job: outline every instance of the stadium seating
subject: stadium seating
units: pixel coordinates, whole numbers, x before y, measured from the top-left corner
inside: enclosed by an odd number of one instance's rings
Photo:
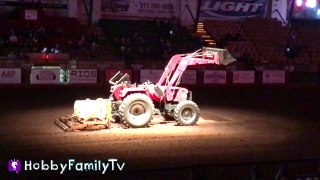
[[[24,51],[34,51],[35,47],[39,52],[43,47],[52,48],[57,44],[63,49],[68,45],[69,41],[76,43],[80,38],[82,34],[86,32],[85,28],[74,18],[60,17],[48,17],[48,16],[44,19],[35,21],[19,20],[5,20],[0,22],[0,28],[1,26],[0,35],[6,42],[12,31],[18,36],[20,43],[18,47],[14,47],[18,52],[20,48],[24,48]],[[31,36],[37,36],[38,40],[37,44],[26,45],[29,37],[29,33],[34,34]],[[45,32],[43,36],[37,31],[41,28],[43,28]]]
[[[311,29],[309,27],[297,28],[291,28],[286,26],[282,26],[280,22],[273,19],[252,18],[238,21],[208,20],[204,22],[206,29],[217,42],[222,39],[228,41],[224,45],[232,54],[238,53],[243,54],[246,50],[250,55],[250,61],[256,65],[265,64],[277,64],[279,65],[296,64],[300,65],[314,63],[318,63],[319,55],[319,51],[317,45],[319,42],[319,30]],[[285,55],[288,41],[293,35],[296,39],[296,42],[299,46],[301,50],[297,56],[290,58]],[[241,34],[241,39],[233,39],[228,37],[232,37],[237,33]]]
[[[165,64],[165,61],[169,59],[172,54],[184,53],[196,50],[201,47],[201,43],[200,38],[191,35],[193,34],[185,28],[181,27],[173,22],[168,20],[163,21],[163,20],[109,20],[104,19],[99,21],[99,25],[103,30],[113,53],[115,55],[126,61],[131,61],[128,63],[133,63],[137,62],[141,63],[152,64],[149,66],[156,66]]]

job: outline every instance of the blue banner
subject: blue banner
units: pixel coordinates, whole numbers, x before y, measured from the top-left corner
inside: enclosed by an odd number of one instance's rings
[[[249,18],[254,17],[263,16],[267,9],[267,0],[201,0],[199,16],[199,20],[212,19],[236,19]]]

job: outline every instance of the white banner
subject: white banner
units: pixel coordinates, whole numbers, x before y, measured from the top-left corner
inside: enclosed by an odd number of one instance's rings
[[[262,82],[265,83],[285,83],[285,71],[283,70],[264,70],[263,73],[263,78]]]
[[[223,70],[208,70],[204,71],[204,83],[207,84],[215,83],[222,84],[226,84],[227,74],[227,72]]]
[[[97,70],[95,69],[70,69],[72,70],[68,70],[68,82],[72,84],[73,83],[97,83]]]
[[[197,71],[195,70],[188,70],[184,72],[182,76],[181,83],[182,84],[196,84],[197,76]]]
[[[32,68],[30,77],[31,81],[30,83],[33,84],[59,84],[60,82],[60,68],[54,68],[52,69],[33,69]]]
[[[21,69],[13,68],[15,69],[11,68],[0,68],[0,84],[2,83],[19,84],[21,83]]]
[[[178,12],[177,5],[177,1],[179,0],[129,0],[117,0],[119,1],[111,0],[102,0],[101,6],[102,16],[102,17],[109,18],[113,17],[124,18],[132,18],[143,17],[154,18],[159,17],[170,18],[174,16],[175,16],[175,12]]]
[[[255,81],[255,72],[253,71],[234,71],[233,74],[233,83],[254,83]]]
[[[37,10],[25,10],[25,20],[37,20],[38,18],[38,14]]]
[[[148,80],[155,84],[156,83],[160,80],[161,75],[163,74],[164,70],[160,70],[148,69],[142,69],[140,72],[140,83],[143,83],[147,81]]]

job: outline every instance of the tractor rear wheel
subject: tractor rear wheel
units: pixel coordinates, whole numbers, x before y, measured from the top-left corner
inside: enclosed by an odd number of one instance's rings
[[[177,106],[174,111],[174,117],[179,125],[192,125],[196,124],[200,116],[200,111],[197,105],[197,104],[192,101],[188,100],[184,101],[181,101]]]
[[[121,104],[119,108],[119,113],[121,117],[122,123],[128,127],[138,128],[142,127],[146,127],[149,124],[153,117],[154,105],[152,101],[147,95],[139,93],[134,93],[136,94],[131,94],[126,97]]]

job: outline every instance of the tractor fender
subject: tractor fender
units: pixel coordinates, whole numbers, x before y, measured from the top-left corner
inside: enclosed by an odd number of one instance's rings
[[[122,100],[129,95],[134,93],[138,93],[145,94],[150,97],[152,101],[160,101],[161,99],[162,98],[158,96],[154,89],[154,85],[146,85],[148,86],[143,86],[131,87],[125,88],[122,90],[121,91],[119,96],[120,96]]]
[[[119,96],[120,96],[122,100],[129,95],[135,93],[147,94],[145,89],[141,87],[127,87],[129,88],[125,88],[122,90],[121,91]]]

